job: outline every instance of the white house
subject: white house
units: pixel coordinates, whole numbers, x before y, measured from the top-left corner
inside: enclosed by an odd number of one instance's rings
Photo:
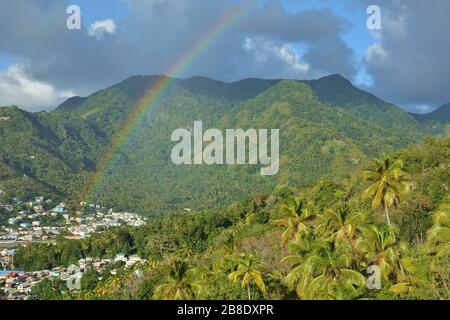
[[[125,254],[121,253],[118,253],[115,258],[115,262],[121,261],[126,262],[127,262],[127,258],[126,258]]]

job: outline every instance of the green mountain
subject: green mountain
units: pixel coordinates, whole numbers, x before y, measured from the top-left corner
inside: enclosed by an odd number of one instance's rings
[[[407,135],[414,135],[421,129],[413,117],[404,112],[401,108],[380,99],[371,94],[359,89],[352,85],[350,81],[339,75],[332,75],[318,80],[309,81],[305,82],[312,87],[316,94],[319,101],[330,106],[342,108],[353,115],[371,122],[400,136]]]
[[[411,114],[423,127],[427,131],[433,134],[442,134],[449,130],[450,118],[450,102],[440,107],[434,111],[428,114]]]
[[[44,280],[32,287],[31,298],[35,300],[122,300],[177,299],[182,288],[186,292],[182,299],[203,300],[243,300],[247,299],[272,300],[316,299],[343,300],[450,300],[448,289],[450,229],[450,172],[447,167],[450,156],[450,136],[441,138],[427,138],[423,142],[398,151],[384,159],[385,168],[392,173],[379,178],[390,181],[390,186],[411,185],[410,191],[402,193],[398,203],[389,207],[394,228],[388,227],[383,208],[371,206],[373,198],[364,196],[365,192],[375,181],[365,181],[368,172],[357,172],[352,178],[337,182],[324,179],[306,188],[298,189],[284,188],[267,197],[255,195],[223,208],[156,217],[148,220],[147,225],[137,228],[123,227],[96,234],[80,240],[59,239],[54,245],[35,243],[19,248],[14,259],[16,266],[27,271],[48,269],[75,264],[81,259],[88,257],[113,259],[117,254],[138,255],[148,261],[126,268],[116,264],[101,270],[87,269],[81,280],[81,290],[69,292],[64,282],[56,278]],[[380,261],[385,263],[380,270],[381,282],[378,290],[367,289],[367,269]],[[242,286],[242,276],[236,282],[234,276],[250,265],[265,287],[250,280],[249,286]],[[384,170],[374,163],[364,169],[372,171]],[[201,290],[191,290],[193,282]],[[330,273],[330,263],[335,271]],[[400,192],[393,187],[392,192]]]
[[[141,119],[128,135],[127,119],[132,115],[137,102],[153,84],[164,76],[135,76],[85,98],[73,97],[49,113],[30,114],[15,108],[0,108],[0,117],[10,116],[9,120],[0,122],[0,163],[2,167],[0,186],[5,192],[0,197],[4,200],[17,194],[21,197],[32,196],[39,192],[52,192],[67,199],[93,201],[117,208],[151,214],[186,208],[197,209],[220,207],[256,193],[267,194],[282,186],[307,186],[325,177],[340,179],[359,169],[369,157],[377,155],[381,150],[393,151],[422,139],[426,130],[410,115],[399,108],[355,87],[343,77],[334,75],[317,80],[306,81],[248,79],[232,83],[226,83],[202,77],[179,80],[174,79],[171,87]],[[170,141],[172,132],[179,128],[191,129],[197,120],[203,121],[204,130],[209,128],[228,129],[280,129],[280,172],[275,176],[260,176],[260,166],[194,166],[175,166],[169,158],[175,143]],[[92,184],[92,173],[101,167],[98,162],[115,141],[125,141],[108,160],[105,171],[95,185],[90,199],[78,199],[79,191],[87,184]]]
[[[84,97],[75,96],[70,98],[57,107],[59,111],[70,111],[74,109],[75,109],[86,101],[86,98]]]
[[[62,117],[54,113],[29,113],[14,107],[1,107],[0,116],[7,120],[0,121],[0,135],[2,143],[0,145],[0,188],[4,191],[0,196],[0,200],[5,201],[9,198],[16,197],[26,199],[32,196],[41,194],[59,198],[64,198],[75,195],[96,165],[95,161],[107,143],[105,135],[89,122],[85,122],[78,117]]]

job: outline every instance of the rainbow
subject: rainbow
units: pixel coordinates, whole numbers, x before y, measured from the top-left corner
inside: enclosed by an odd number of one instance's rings
[[[177,80],[190,66],[195,61],[216,41],[234,25],[244,17],[259,4],[260,0],[250,0],[245,3],[236,7],[228,12],[193,45],[166,73],[167,76],[159,76],[157,80],[150,86],[139,100],[135,104],[132,108],[122,126],[114,136],[106,150],[100,157],[96,169],[88,179],[80,195],[81,201],[87,201],[91,200],[93,194],[105,177],[113,161],[114,157],[117,153],[125,144],[147,114],[175,84]]]

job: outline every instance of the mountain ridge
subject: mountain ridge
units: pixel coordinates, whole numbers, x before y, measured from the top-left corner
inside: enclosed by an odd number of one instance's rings
[[[10,190],[2,195],[4,202],[20,188],[22,196],[31,196],[36,190],[28,190],[21,181],[26,170],[30,178],[48,184],[59,196],[78,201],[78,192],[96,169],[103,154],[107,153],[115,136],[122,134],[129,115],[142,95],[158,80],[172,81],[170,89],[153,107],[152,112],[145,113],[133,132],[113,156],[98,190],[92,190],[92,200],[126,210],[145,212],[145,208],[152,207],[157,214],[167,210],[189,207],[201,209],[226,205],[251,192],[271,193],[277,186],[310,184],[324,176],[341,178],[363,164],[368,158],[382,151],[392,151],[423,139],[425,134],[418,122],[403,110],[353,86],[349,80],[339,75],[333,75],[315,80],[270,80],[251,78],[229,83],[202,77],[172,79],[162,75],[130,77],[119,83],[98,91],[87,97],[72,97],[49,113],[29,114],[42,128],[42,133],[49,134],[49,145],[34,139],[36,131],[30,130],[23,131],[22,147],[31,150],[42,144],[42,154],[53,151],[58,175],[49,175],[50,157],[44,157],[43,162],[29,163],[19,156],[19,147],[13,146],[14,134],[7,137],[2,135],[2,128],[14,123],[0,123],[0,136],[9,140],[9,149],[0,152],[0,163],[22,163],[13,176],[0,182]],[[225,128],[281,128],[283,148],[280,161],[283,167],[278,177],[265,179],[255,175],[257,168],[250,166],[232,168],[211,166],[199,167],[173,167],[169,158],[171,147],[170,136],[172,131],[182,127],[189,128],[196,120],[203,120],[205,127]],[[7,113],[0,108],[0,117]]]
[[[411,116],[415,118],[421,125],[426,131],[432,134],[443,134],[446,132],[450,132],[450,126],[449,128],[450,120],[450,103],[447,103],[427,114],[419,114],[411,113]]]
[[[421,114],[411,113],[411,115],[417,119],[424,119],[443,120],[450,121],[450,102],[445,104],[444,104],[439,107],[431,112],[426,114]]]

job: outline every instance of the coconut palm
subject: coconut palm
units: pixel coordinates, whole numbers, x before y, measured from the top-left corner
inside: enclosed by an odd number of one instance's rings
[[[318,227],[320,233],[336,245],[346,243],[353,244],[360,229],[361,231],[365,216],[361,213],[352,213],[348,207],[349,206],[343,206],[337,210],[327,209],[320,218],[321,221]]]
[[[282,263],[290,263],[292,266],[285,279],[286,284],[291,288],[296,290],[297,294],[300,298],[305,296],[305,290],[307,286],[312,280],[312,265],[305,263],[305,262],[310,256],[314,255],[321,243],[316,239],[315,234],[310,233],[302,236],[297,239],[290,242],[288,246],[293,255],[285,257],[282,261]]]
[[[375,265],[379,267],[384,280],[388,280],[390,276],[395,276],[399,278],[403,272],[400,258],[400,252],[404,250],[405,245],[401,243],[397,243],[392,233],[388,229],[384,228],[380,229],[375,226],[373,226],[366,230],[364,239],[359,241],[357,245],[359,250],[365,253],[365,257],[368,265]]]
[[[307,204],[304,200],[299,197],[295,197],[290,204],[283,204],[280,206],[280,210],[284,215],[283,219],[275,220],[273,223],[277,225],[285,226],[286,228],[282,235],[283,245],[289,241],[302,234],[310,232],[308,223],[314,218],[313,207],[311,204]]]
[[[364,191],[364,196],[367,198],[372,198],[372,207],[375,209],[382,206],[385,214],[388,225],[391,226],[391,222],[389,210],[399,204],[401,198],[408,192],[409,186],[406,180],[406,175],[403,171],[403,162],[400,160],[394,160],[382,154],[381,159],[374,159],[374,171],[364,171],[363,176],[365,180],[373,182],[374,183]]]
[[[320,218],[320,223],[318,226],[318,231],[325,240],[330,241],[335,246],[339,248],[339,251],[352,255],[355,268],[362,258],[362,253],[358,250],[356,246],[359,236],[365,228],[365,218],[364,214],[351,212],[347,205],[345,205],[337,210],[327,209]]]
[[[439,257],[450,256],[450,245],[449,247],[450,239],[450,196],[438,209],[433,215],[433,225],[430,229],[427,234],[427,241],[424,247],[427,253],[435,254]]]
[[[235,283],[240,280],[242,288],[247,288],[248,295],[248,299],[251,300],[251,292],[250,287],[253,282],[260,290],[263,294],[267,293],[265,284],[263,280],[261,271],[257,269],[262,263],[256,260],[253,255],[241,255],[238,264],[237,269],[233,272],[229,274],[229,279]]]
[[[297,262],[291,270],[286,279],[289,285],[293,285],[299,297],[303,299],[346,299],[358,297],[365,285],[365,279],[363,275],[357,271],[351,269],[352,261],[352,257],[344,253],[337,250],[333,243],[326,241],[317,241],[310,247],[308,253],[302,248],[302,253],[298,256],[285,257],[285,261]]]
[[[332,244],[328,243],[319,251],[317,255],[310,257],[307,262],[313,266],[313,270],[314,278],[308,286],[306,290],[306,298],[311,299],[353,299],[359,297],[366,284],[366,279],[361,273],[352,269],[352,260],[351,256],[337,251]]]
[[[165,283],[161,284],[155,289],[154,296],[155,299],[164,300],[188,300],[196,298],[203,292],[206,286],[206,282],[201,279],[199,281],[198,272],[194,269],[190,269],[186,260],[177,259],[173,263],[171,268],[168,273]]]

